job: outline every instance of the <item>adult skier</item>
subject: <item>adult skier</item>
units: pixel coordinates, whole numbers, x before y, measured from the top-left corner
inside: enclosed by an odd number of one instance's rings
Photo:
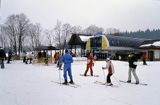
[[[63,56],[63,52],[61,55],[60,53],[59,61],[58,59],[59,65],[58,64],[59,70],[62,70]]]
[[[2,69],[4,69],[4,60],[6,56],[4,49],[1,47],[0,48],[0,64]]]
[[[139,84],[139,79],[136,73],[137,62],[138,60],[137,55],[132,53],[133,54],[129,54],[128,59],[129,66],[128,77],[128,81],[126,82],[130,83],[131,81],[131,71],[136,81],[136,84]]]
[[[64,72],[63,76],[64,78],[64,82],[61,84],[67,85],[68,84],[67,77],[67,73],[68,71],[68,75],[70,79],[70,83],[69,81],[70,84],[74,84],[72,74],[71,67],[71,63],[73,63],[73,59],[71,55],[69,53],[67,49],[66,48],[65,53],[63,56],[62,61],[64,64]]]
[[[107,85],[109,86],[113,85],[111,81],[111,76],[113,75],[114,71],[114,67],[109,57],[108,59],[107,57],[106,62],[106,66],[101,68],[104,70],[104,69],[108,69],[108,74],[106,80]]]
[[[144,52],[142,52],[142,55],[143,65],[147,65],[146,61],[147,59],[147,54],[144,50]]]
[[[12,51],[10,49],[8,53],[8,58],[7,63],[10,63],[12,56]]]
[[[27,55],[26,51],[23,51],[22,55],[23,57],[23,63],[26,63],[26,57]]]

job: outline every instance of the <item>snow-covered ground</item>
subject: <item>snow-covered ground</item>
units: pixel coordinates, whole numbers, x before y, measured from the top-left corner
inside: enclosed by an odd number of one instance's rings
[[[160,105],[160,98],[159,100],[160,92],[160,70],[159,68],[160,62],[147,62],[147,66],[142,65],[142,62],[139,62],[137,70],[138,75],[141,83],[146,83],[149,85],[145,86],[137,85],[124,83],[120,83],[116,80],[127,80],[128,74],[128,63],[120,61],[113,61],[115,71],[114,78],[112,75],[112,80],[113,84],[118,85],[118,87],[107,87],[103,85],[95,84],[94,81],[100,81],[105,82],[103,70],[101,70],[102,66],[105,66],[105,61],[97,61],[93,67],[95,75],[99,75],[99,77],[84,77],[79,75],[84,73],[86,66],[86,61],[75,61],[72,65],[72,70],[74,82],[79,85],[78,88],[75,88],[58,84],[50,81],[55,81],[59,82],[59,73],[63,83],[63,72],[56,69],[56,65],[52,65],[46,66],[38,64],[23,64],[22,61],[14,61],[9,64],[5,64],[6,69],[0,69],[0,105]],[[105,70],[105,77],[107,73]],[[135,82],[134,78],[131,79]]]

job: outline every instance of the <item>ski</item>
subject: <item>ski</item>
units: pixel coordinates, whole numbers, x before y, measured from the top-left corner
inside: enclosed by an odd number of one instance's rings
[[[71,83],[66,84],[66,85],[56,81],[50,81],[53,83],[59,84],[65,86],[74,87],[72,88],[77,88],[79,86],[81,85],[75,84],[69,84]]]
[[[128,81],[119,80],[120,82],[125,83],[131,84],[140,85],[146,86],[149,85],[145,83],[141,83],[137,84],[132,82],[130,83],[126,82]]]
[[[108,85],[105,83],[100,81],[96,81],[93,83],[101,85],[105,85],[106,87],[110,86],[108,87],[120,87],[117,85],[113,85],[115,84],[109,85]]]
[[[106,83],[98,81],[93,82],[96,84],[105,85],[106,85]]]
[[[99,75],[95,75],[91,76],[92,75],[87,75],[85,76],[84,74],[80,74],[80,76],[89,77],[99,77]]]

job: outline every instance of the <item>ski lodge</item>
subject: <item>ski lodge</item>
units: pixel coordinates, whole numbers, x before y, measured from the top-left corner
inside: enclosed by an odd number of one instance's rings
[[[93,52],[94,55],[96,55],[97,59],[105,59],[108,57],[112,57],[112,59],[126,60],[128,56],[128,54],[133,52],[138,54],[139,53],[146,53],[147,55],[147,59],[151,61],[156,60],[160,60],[160,40],[145,39],[137,38],[126,37],[122,36],[106,35],[96,35],[98,36],[79,34],[72,34],[72,35],[68,43],[70,49],[77,55],[85,56],[85,55],[89,50],[89,52]]]

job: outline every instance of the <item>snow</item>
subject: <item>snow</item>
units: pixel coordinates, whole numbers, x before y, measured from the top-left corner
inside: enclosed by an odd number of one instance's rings
[[[94,37],[92,36],[79,36],[82,41],[87,42],[90,37]]]
[[[141,47],[145,47],[154,46],[151,44],[145,44],[143,45],[139,46]]]
[[[152,44],[155,46],[160,46],[160,41],[157,41]]]
[[[148,47],[153,46],[160,47],[160,41],[157,41],[152,44],[146,44],[139,46],[142,47]]]
[[[115,69],[114,78],[112,75],[112,80],[113,84],[118,85],[118,87],[107,87],[103,85],[95,84],[94,81],[100,81],[104,82],[105,81],[103,73],[107,74],[107,71],[103,72],[101,68],[105,65],[105,61],[96,61],[94,67],[93,67],[95,75],[99,75],[99,77],[84,77],[79,75],[84,73],[86,66],[86,61],[78,60],[72,64],[72,70],[74,81],[77,84],[81,86],[75,88],[58,84],[57,84],[50,81],[55,81],[59,82],[59,72],[63,83],[63,71],[57,70],[56,64],[51,64],[48,66],[41,64],[23,64],[22,61],[12,61],[10,65],[5,63],[5,69],[0,69],[0,105],[160,105],[160,101],[159,99],[160,93],[159,88],[160,90],[160,81],[159,83],[160,78],[159,73],[160,75],[159,67],[160,63],[159,61],[147,62],[148,65],[142,65],[142,61],[138,63],[137,72],[141,83],[146,83],[149,85],[145,86],[137,85],[124,83],[120,83],[116,80],[127,80],[128,74],[128,63],[120,61],[112,61]],[[131,79],[135,82],[134,78]]]

